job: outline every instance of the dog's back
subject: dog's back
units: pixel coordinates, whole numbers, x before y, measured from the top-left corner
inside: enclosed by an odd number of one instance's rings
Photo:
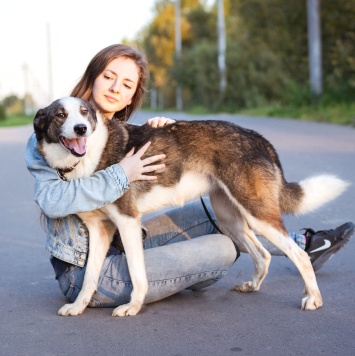
[[[196,187],[196,195],[192,190],[188,198],[192,199],[200,194],[208,193],[213,189],[222,189],[238,206],[243,208],[259,219],[273,224],[282,231],[286,231],[281,218],[281,213],[292,213],[305,212],[308,208],[302,206],[305,196],[305,187],[298,183],[290,183],[285,180],[281,164],[277,153],[272,144],[261,135],[255,131],[243,128],[230,122],[212,120],[208,121],[181,121],[159,128],[153,128],[148,125],[136,126],[124,123],[111,121],[107,123],[109,138],[98,169],[104,168],[121,160],[133,147],[137,149],[149,141],[152,143],[144,156],[150,156],[162,153],[166,154],[165,162],[166,167],[162,174],[158,174],[159,178],[157,182],[138,181],[133,184],[126,197],[120,198],[120,204],[127,206],[123,201],[131,201],[150,191],[156,186],[168,188],[176,186],[184,176],[189,178]],[[318,196],[314,200],[320,205],[338,195],[345,187],[342,181],[336,178],[322,175],[322,186],[329,190],[331,195],[323,198],[315,192],[307,191],[307,195]],[[184,185],[186,191],[188,182]],[[163,189],[160,194],[164,194]]]
[[[142,181],[132,184],[130,191],[116,203],[127,208],[128,203],[138,199],[141,195],[149,192],[158,185],[161,189],[159,195],[168,195],[168,189],[173,187],[180,183],[183,177],[188,177],[189,182],[184,183],[184,191],[189,191],[190,197],[184,192],[184,199],[181,199],[181,204],[202,194],[209,193],[213,189],[223,189],[236,203],[249,211],[260,219],[276,223],[280,229],[284,229],[279,217],[281,216],[279,200],[280,190],[284,181],[281,164],[274,148],[266,139],[256,132],[228,122],[220,121],[180,121],[161,128],[153,128],[147,125],[141,126],[136,126],[115,122],[108,122],[109,137],[107,145],[98,169],[104,168],[109,165],[118,162],[132,147],[139,148],[149,141],[153,142],[147,151],[145,156],[150,156],[162,153],[166,154],[165,164],[166,168],[159,176],[158,182],[153,182]],[[299,186],[295,185],[293,189],[300,197],[302,192]],[[190,191],[187,186],[195,185],[194,191]],[[153,205],[156,198],[149,197]],[[178,195],[175,190],[174,199]]]

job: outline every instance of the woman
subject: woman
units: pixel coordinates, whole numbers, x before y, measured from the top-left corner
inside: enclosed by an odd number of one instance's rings
[[[120,198],[134,181],[156,179],[156,177],[144,174],[163,167],[158,161],[163,158],[164,154],[141,159],[148,146],[144,146],[134,155],[132,151],[119,163],[95,173],[90,177],[65,182],[60,179],[56,171],[50,168],[38,151],[36,139],[33,134],[29,140],[26,151],[26,160],[28,169],[35,178],[35,200],[40,207],[46,218],[48,232],[46,246],[51,255],[51,261],[62,292],[71,303],[75,300],[82,286],[88,251],[88,241],[87,230],[75,213],[97,209]],[[215,282],[223,276],[236,259],[237,254],[233,244],[228,237],[216,233],[216,229],[197,200],[181,208],[174,208],[148,218],[143,219],[146,236],[144,240],[146,270],[149,288],[145,301],[147,303],[159,300],[187,288],[195,289],[205,287]],[[146,89],[148,78],[148,65],[142,53],[129,46],[118,44],[103,49],[90,62],[83,76],[70,95],[88,100],[104,115],[109,119],[126,121],[141,105]],[[100,276],[98,288],[89,305],[93,307],[113,307],[129,302],[132,287],[125,255],[112,246],[105,260]],[[334,241],[333,252],[339,249],[350,237],[350,230],[355,228],[351,225],[331,234]],[[317,236],[313,231],[307,230],[306,234],[313,239],[303,235],[292,234],[294,240],[305,249],[307,243],[312,246]],[[175,121],[164,118],[154,118],[147,122],[154,127],[165,125]],[[321,258],[315,255],[314,262]]]

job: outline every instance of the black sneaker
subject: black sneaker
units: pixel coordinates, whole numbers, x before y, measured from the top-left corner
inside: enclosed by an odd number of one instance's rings
[[[335,229],[320,231],[316,232],[310,228],[305,229],[305,234],[307,241],[306,250],[305,250],[308,254],[314,270],[315,271],[319,270],[325,263],[347,243],[354,232],[355,225],[351,222],[348,222],[340,226]]]

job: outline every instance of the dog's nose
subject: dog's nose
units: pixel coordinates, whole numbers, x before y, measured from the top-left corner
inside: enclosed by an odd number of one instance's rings
[[[82,136],[86,133],[87,129],[87,126],[84,124],[76,124],[74,127],[74,132],[80,136]]]

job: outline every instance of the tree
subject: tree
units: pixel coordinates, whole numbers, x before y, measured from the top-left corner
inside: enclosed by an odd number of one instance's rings
[[[217,6],[205,7],[206,1],[189,0],[181,0],[182,44],[182,53],[181,64],[174,60],[174,1],[158,1],[156,15],[144,33],[144,47],[149,56],[153,85],[160,89],[166,107],[175,107],[175,86],[177,81],[181,80],[183,86],[184,106],[202,105],[210,109],[227,108],[233,109],[275,103],[301,105],[309,102],[309,68],[307,18],[307,1],[261,0],[224,0],[225,19],[227,43],[226,56],[226,69],[228,81],[223,101],[215,89],[219,87],[217,39]],[[324,91],[341,100],[353,100],[355,90],[355,8],[350,0],[323,0],[321,9],[323,74]]]
[[[2,104],[7,114],[24,114],[25,112],[25,98],[28,104],[30,106],[28,107],[33,109],[35,106],[35,104],[31,95],[26,93],[26,97],[22,99],[15,95],[10,95],[4,98]]]
[[[331,92],[339,100],[348,100],[353,101],[355,93],[355,7],[353,1],[343,0],[338,0],[335,2],[328,0],[323,0],[321,13],[322,33],[323,64],[324,82],[325,89]]]
[[[157,89],[160,106],[174,106],[175,102],[175,89],[178,81],[176,77],[172,75],[172,70],[175,74],[179,64],[175,56],[175,5],[174,1],[170,1],[158,0],[155,5],[155,16],[151,23],[143,29],[139,36],[138,45],[144,49],[149,61],[151,76],[151,86]],[[199,40],[204,39],[216,38],[216,21],[211,21],[211,16],[205,9],[204,3],[197,0],[181,0],[181,28],[182,56],[185,56],[188,49],[196,45]]]
[[[0,121],[4,121],[6,118],[6,113],[4,105],[1,102],[0,105]]]

